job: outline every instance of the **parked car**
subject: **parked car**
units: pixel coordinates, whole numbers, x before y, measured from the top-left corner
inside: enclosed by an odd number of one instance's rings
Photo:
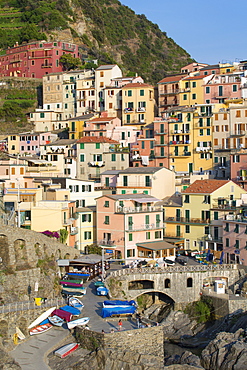
[[[178,262],[180,264],[185,266],[186,264],[187,266],[187,260],[183,258],[176,258],[176,262]]]
[[[171,266],[175,265],[175,261],[164,258],[163,260],[164,262],[165,263],[170,266]]]

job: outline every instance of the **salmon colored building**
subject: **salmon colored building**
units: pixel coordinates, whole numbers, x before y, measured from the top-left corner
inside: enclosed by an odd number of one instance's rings
[[[17,77],[42,78],[45,74],[58,72],[62,72],[63,70],[62,66],[59,61],[60,57],[64,54],[69,54],[76,58],[80,57],[77,45],[62,41],[56,42],[36,41],[20,45],[17,43],[12,47],[7,49],[6,54],[0,57],[0,77],[8,76]]]

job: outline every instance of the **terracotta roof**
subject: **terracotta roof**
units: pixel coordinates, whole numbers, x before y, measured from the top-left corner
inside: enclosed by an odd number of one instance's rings
[[[182,192],[184,193],[188,193],[188,194],[192,193],[205,194],[209,194],[215,191],[219,188],[228,183],[231,180],[220,180],[210,179],[206,179],[204,180],[197,180],[193,183],[186,189]]]
[[[153,88],[153,86],[145,83],[129,83],[125,85],[122,87],[122,89],[127,88],[143,87],[149,87]]]
[[[183,75],[179,75],[169,76],[164,78],[158,82],[159,83],[157,84],[162,83],[176,82],[182,79],[185,75],[186,74],[181,74]]]
[[[108,122],[118,117],[99,117],[101,118],[97,118],[90,120],[90,123],[95,123],[104,122]]]
[[[195,76],[191,76],[184,79],[185,80],[191,80],[202,79],[208,76],[202,75],[197,76],[199,75]]]
[[[79,143],[106,143],[119,144],[119,142],[103,136],[98,137],[92,136],[86,136],[81,138],[76,142]]]

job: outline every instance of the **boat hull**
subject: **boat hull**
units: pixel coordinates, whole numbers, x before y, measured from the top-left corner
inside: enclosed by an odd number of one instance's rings
[[[71,343],[69,344],[68,344],[62,347],[54,352],[55,355],[61,358],[65,358],[66,357],[71,353],[75,351],[79,346],[79,344],[77,343]]]
[[[28,329],[32,329],[30,328],[37,326],[43,321],[47,319],[56,308],[57,307],[52,307],[46,311],[42,314],[28,326]]]
[[[43,333],[49,330],[53,327],[52,324],[49,323],[47,324],[42,325],[32,328],[29,333],[31,334],[29,335],[34,335]]]
[[[83,318],[69,322],[67,324],[68,328],[71,329],[72,329],[77,326],[82,326],[87,324],[90,320],[87,316],[86,318]]]

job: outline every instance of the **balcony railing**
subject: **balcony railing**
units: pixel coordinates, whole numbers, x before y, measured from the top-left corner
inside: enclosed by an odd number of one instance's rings
[[[178,89],[173,89],[175,90],[167,91],[160,92],[160,96],[172,95],[177,94],[181,91]]]
[[[124,113],[130,113],[134,112],[134,108],[125,108],[124,111]]]
[[[183,152],[181,153],[175,152],[170,154],[172,155],[170,156],[175,157],[186,157],[191,156],[191,152]]]
[[[78,227],[71,227],[70,235],[74,235],[78,234]]]
[[[125,213],[123,214],[130,213],[139,213],[146,212],[144,213],[151,212],[159,212],[163,211],[163,209],[160,205],[160,207],[156,206],[142,207],[133,207],[135,208],[129,207],[124,207],[118,206],[115,212],[116,213]]]
[[[226,210],[231,210],[236,209],[237,206],[236,201],[231,201],[231,203],[224,204],[212,203],[211,208],[211,209]]]
[[[169,132],[166,130],[162,131],[160,130],[155,130],[154,134],[155,132],[155,135],[165,135]]]
[[[175,233],[177,234],[173,233],[166,233],[164,234],[164,238],[184,238],[184,234],[180,232],[181,233]]]
[[[164,226],[163,222],[155,222],[157,223],[147,224],[143,224],[139,225],[129,224],[128,225],[127,231],[141,231],[146,230],[146,231],[159,229],[163,229],[164,227]]]
[[[190,130],[171,130],[171,132],[169,133],[178,135],[182,134],[180,135],[185,134],[190,134]]]
[[[52,67],[52,63],[48,63],[50,64],[41,64],[41,68],[51,68]]]
[[[98,246],[99,245],[107,246],[111,247],[109,246],[113,246],[115,245],[115,241],[111,240],[109,240],[103,239],[105,240],[101,240],[97,241]]]
[[[146,108],[144,107],[138,107],[136,110],[136,112],[146,112]]]
[[[238,131],[234,131],[233,134],[232,132],[230,136],[244,136],[246,133],[246,131],[242,130],[236,130]]]
[[[177,217],[167,217],[163,220],[166,222],[179,223],[198,224],[208,224],[210,223],[210,219],[202,220],[204,219],[195,218]]]

